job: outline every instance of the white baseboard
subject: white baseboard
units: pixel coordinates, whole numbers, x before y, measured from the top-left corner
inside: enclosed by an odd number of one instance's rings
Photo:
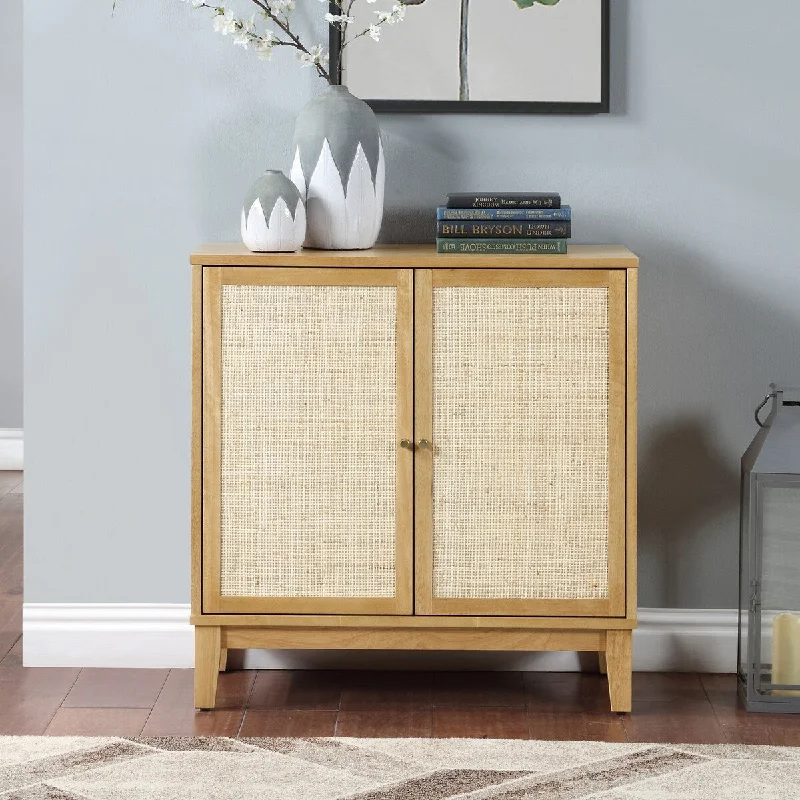
[[[11,470],[23,470],[23,429],[0,429],[0,471]]]
[[[189,604],[47,604],[25,603],[23,607],[23,662],[25,666],[178,668],[192,667],[194,662],[193,629],[189,622]]]
[[[49,604],[25,603],[23,611],[23,650],[25,666],[180,668],[193,667],[193,630],[189,622],[189,605],[179,604]],[[736,671],[737,610],[675,609],[639,609],[639,628],[634,633],[634,670],[719,673]],[[248,668],[273,669],[310,669],[319,668],[568,671],[592,668],[592,656],[567,653],[412,652],[248,650],[239,663]]]
[[[639,627],[634,633],[634,670],[646,672],[658,671],[669,672],[736,673],[738,625],[738,609],[667,609],[651,608],[638,610]]]

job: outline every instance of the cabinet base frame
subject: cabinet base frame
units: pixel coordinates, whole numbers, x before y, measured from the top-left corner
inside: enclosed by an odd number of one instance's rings
[[[457,628],[449,629],[378,627],[362,628],[300,627],[242,627],[205,625],[196,627],[195,706],[202,709],[214,708],[218,673],[221,666],[221,653],[230,649],[259,648],[263,649],[410,650],[428,651],[443,650],[486,651],[562,651],[597,652],[602,655],[601,664],[607,666],[611,711],[628,713],[631,709],[632,630],[571,629],[493,629]]]
[[[535,629],[558,630],[586,629],[596,631],[635,629],[638,621],[635,617],[557,617],[472,616],[380,615],[269,614],[261,615],[239,614],[208,614],[192,613],[189,623],[195,626],[207,626],[227,628],[243,628],[247,627],[264,628],[368,628],[391,629],[426,628],[451,629],[513,629],[522,630]]]

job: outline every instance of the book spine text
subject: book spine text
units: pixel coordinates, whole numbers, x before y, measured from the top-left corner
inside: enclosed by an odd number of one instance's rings
[[[545,193],[504,193],[502,194],[452,194],[448,196],[447,207],[452,208],[551,208],[556,209],[561,207],[561,198],[559,194]]]
[[[487,239],[471,238],[467,239],[437,238],[436,245],[438,253],[471,254],[567,254],[567,239]]]
[[[542,220],[571,221],[571,207],[566,205],[558,209],[505,209],[497,208],[475,209],[468,209],[440,207],[437,210],[437,219],[444,221],[462,220],[485,221],[501,220],[506,221],[537,221]]]
[[[438,221],[437,225],[437,236],[443,238],[451,237],[458,238],[513,238],[517,239],[536,238],[569,238],[571,234],[571,222],[547,221]]]

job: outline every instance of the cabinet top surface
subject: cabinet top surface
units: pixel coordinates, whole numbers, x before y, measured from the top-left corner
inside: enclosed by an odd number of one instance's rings
[[[504,268],[575,268],[586,269],[637,268],[639,261],[638,257],[622,245],[569,245],[567,255],[540,255],[502,254],[492,255],[436,254],[434,245],[379,245],[371,249],[350,251],[304,250],[286,253],[253,253],[240,243],[216,243],[202,246],[191,254],[191,264],[198,266],[309,267],[372,268],[456,268],[460,269],[477,268],[481,269]]]

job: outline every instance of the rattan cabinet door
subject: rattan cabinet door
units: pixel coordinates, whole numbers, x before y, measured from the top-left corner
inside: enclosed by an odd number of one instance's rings
[[[412,299],[413,276],[411,270],[279,268],[205,268],[203,280],[204,384],[203,417],[203,613],[332,613],[407,614],[412,612],[412,519],[413,451],[398,444],[413,437]]]
[[[416,420],[416,613],[551,616],[623,616],[625,612],[625,442],[626,276],[624,270],[416,270]]]

